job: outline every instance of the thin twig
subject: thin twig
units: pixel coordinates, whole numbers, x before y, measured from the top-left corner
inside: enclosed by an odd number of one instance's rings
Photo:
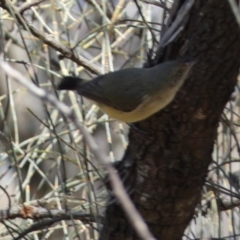
[[[33,23],[27,20],[18,12],[16,8],[5,1],[4,0],[0,0],[0,7],[1,7],[7,11],[16,18],[19,23],[27,30],[31,30],[30,31],[33,35],[39,39],[40,39],[46,44],[53,48],[61,53],[63,57],[70,59],[74,62],[78,64],[80,66],[82,66],[91,72],[98,75],[102,73],[101,72],[99,68],[94,64],[85,58],[81,56],[79,56],[77,52],[73,50],[68,48],[61,43],[55,39],[53,35],[46,33],[45,33],[41,31],[33,25]]]
[[[36,6],[45,1],[47,0],[38,0],[40,1],[31,2],[27,2],[21,5],[18,9],[19,13],[22,15],[24,12],[32,7]]]
[[[142,2],[154,5],[162,8],[166,10],[167,11],[169,11],[169,8],[165,7],[167,6],[165,5],[164,4],[159,2],[160,1],[152,0],[139,0]]]

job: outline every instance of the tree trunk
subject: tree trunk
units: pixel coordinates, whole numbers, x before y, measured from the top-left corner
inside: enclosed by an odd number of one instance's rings
[[[183,45],[185,49],[185,56],[198,60],[190,75],[172,103],[162,111],[148,119],[134,125],[146,133],[152,138],[142,138],[136,130],[131,130],[129,136],[129,146],[120,164],[123,166],[129,163],[133,163],[129,170],[130,172],[126,186],[132,186],[134,190],[131,198],[148,225],[150,230],[156,239],[173,240],[181,239],[186,228],[193,216],[195,207],[200,202],[201,193],[212,157],[213,146],[216,137],[219,120],[225,105],[229,99],[236,83],[240,64],[240,38],[239,29],[234,16],[227,0],[196,0],[185,28],[179,37],[163,51],[160,58],[165,60],[177,58]],[[114,203],[107,208],[104,226],[100,239],[125,240],[138,238],[118,204]]]

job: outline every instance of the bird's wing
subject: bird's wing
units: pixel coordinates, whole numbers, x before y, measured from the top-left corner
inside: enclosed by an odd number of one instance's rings
[[[100,76],[95,79],[87,82],[79,88],[77,90],[78,94],[79,94],[87,98],[96,102],[96,103],[100,103],[117,109],[120,110],[110,99],[108,99],[107,95],[101,85],[101,80],[102,76]]]
[[[106,86],[103,86],[103,82],[102,78],[107,76],[100,76],[96,78],[93,80],[89,81],[84,84],[77,90],[79,94],[87,98],[96,102],[97,103],[103,104],[105,105],[121,111],[127,112],[131,112],[132,111],[136,108],[136,103],[135,105],[133,101],[125,103],[122,95],[120,91],[118,91],[112,92],[111,90],[107,89],[106,90]],[[117,81],[113,81],[112,84],[114,84],[118,85]],[[121,83],[120,86],[118,87],[121,87]],[[127,94],[126,91],[125,94]]]

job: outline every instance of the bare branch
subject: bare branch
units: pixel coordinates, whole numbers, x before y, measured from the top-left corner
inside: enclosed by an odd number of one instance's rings
[[[27,2],[21,5],[18,10],[21,15],[27,10],[34,6],[36,6],[45,1],[46,0],[38,0],[40,1],[31,2]]]
[[[61,53],[63,57],[70,59],[76,63],[80,66],[82,66],[88,70],[92,73],[99,75],[101,72],[99,68],[84,57],[78,55],[76,51],[68,48],[61,43],[56,40],[53,35],[46,33],[42,32],[38,29],[29,21],[24,18],[20,13],[13,5],[9,5],[10,3],[3,0],[0,0],[0,6],[4,9],[9,12],[9,14],[16,18],[19,23],[25,28],[23,29],[29,30],[36,37],[40,39],[46,44],[53,48]]]
[[[167,6],[164,4],[158,1],[154,0],[139,0],[142,2],[154,5],[162,8],[166,10],[167,11],[169,11],[169,7],[168,9]]]
[[[74,219],[79,219],[83,221],[88,221],[93,220],[93,216],[90,214],[83,212],[78,211],[74,211],[68,212],[63,210],[55,209],[54,210],[40,207],[31,206],[22,206],[12,207],[7,209],[1,210],[0,211],[0,221],[18,218],[28,219],[27,218],[35,219],[35,220],[47,218],[62,217],[62,220],[65,219],[71,215]]]

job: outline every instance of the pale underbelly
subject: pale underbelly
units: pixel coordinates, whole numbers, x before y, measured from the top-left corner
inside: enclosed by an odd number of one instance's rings
[[[159,111],[165,107],[172,101],[175,96],[175,94],[166,94],[168,93],[164,94],[165,95],[159,94],[162,96],[156,95],[155,97],[149,98],[146,97],[144,102],[134,110],[130,112],[125,112],[115,109],[112,108],[102,104],[97,103],[101,110],[107,114],[111,117],[124,122],[137,122],[145,119],[149,117],[155,113]]]

